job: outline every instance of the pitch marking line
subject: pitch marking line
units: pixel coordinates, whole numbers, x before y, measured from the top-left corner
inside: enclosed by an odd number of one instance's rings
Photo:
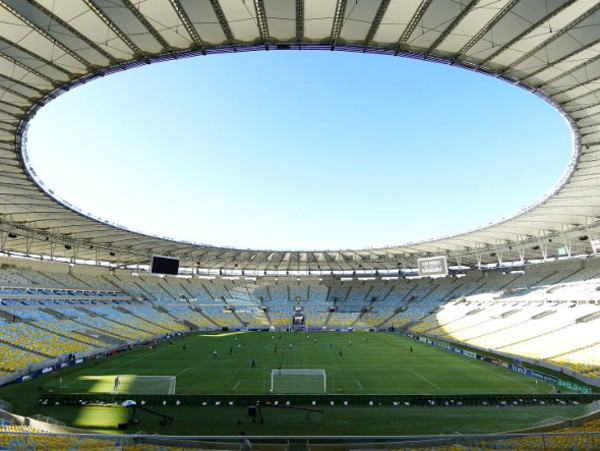
[[[185,372],[189,370],[189,368],[186,368],[184,369],[178,373],[177,372],[176,377],[179,376]]]
[[[426,382],[430,384],[439,390],[441,390],[441,388],[439,386],[432,382],[427,379],[423,376],[414,371],[413,369],[409,368],[409,371]]]
[[[61,388],[68,388],[74,386],[81,385],[85,385],[85,381],[84,381],[77,379],[73,381],[72,382],[61,385],[60,389]]]
[[[237,389],[237,388],[241,382],[241,380],[238,380],[238,382],[236,384],[233,388],[233,390]]]
[[[358,380],[354,381],[357,383],[360,389],[364,391],[364,389],[360,382]]]
[[[482,366],[477,365],[477,367],[482,369],[482,370],[497,376],[499,376],[510,381],[521,385],[530,388],[533,387],[523,382],[519,381],[505,375],[500,374],[493,371]],[[475,364],[471,362],[466,363],[470,366],[475,366]]]

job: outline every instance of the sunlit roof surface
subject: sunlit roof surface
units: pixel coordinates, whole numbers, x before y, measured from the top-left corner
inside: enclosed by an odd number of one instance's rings
[[[121,265],[146,263],[152,254],[179,256],[183,265],[216,268],[295,271],[386,269],[415,266],[416,258],[434,255],[447,255],[451,264],[473,265],[503,261],[522,261],[591,252],[590,239],[597,238],[597,219],[600,215],[598,158],[600,105],[600,3],[590,0],[471,0],[245,0],[73,0],[68,2],[11,0],[0,2],[0,223],[2,251],[26,255],[110,262]],[[27,123],[34,113],[56,95],[95,78],[143,64],[190,55],[286,48],[314,48],[376,53],[440,61],[500,77],[526,89],[552,103],[569,121],[575,139],[571,162],[564,176],[550,193],[515,216],[467,233],[429,241],[385,248],[344,251],[291,252],[233,249],[180,242],[136,233],[95,220],[55,200],[35,182],[23,147]]]

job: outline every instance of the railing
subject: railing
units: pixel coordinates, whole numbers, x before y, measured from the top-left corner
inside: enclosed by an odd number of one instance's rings
[[[37,432],[22,432],[2,431],[0,446],[8,443],[15,448],[32,449],[42,449],[46,446],[52,449],[90,449],[91,444],[96,449],[125,450],[141,449],[144,445],[151,449],[159,446],[163,450],[200,450],[205,449],[238,450],[242,441],[246,439],[250,442],[253,449],[272,451],[311,450],[338,451],[385,449],[436,450],[454,450],[458,447],[481,450],[514,449],[559,450],[575,450],[594,449],[600,445],[600,432],[572,433],[502,434],[493,435],[409,436],[224,436],[205,437],[183,436],[112,435],[92,434],[52,434]]]

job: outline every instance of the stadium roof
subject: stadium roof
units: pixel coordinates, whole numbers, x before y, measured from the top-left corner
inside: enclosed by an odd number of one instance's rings
[[[300,271],[387,270],[415,266],[417,257],[447,255],[451,264],[474,265],[506,261],[522,261],[593,252],[589,240],[599,238],[600,193],[600,3],[596,0],[139,0],[3,0],[0,5],[0,251],[14,254],[107,262],[120,266],[147,264],[152,253],[180,257],[184,266],[235,270]],[[320,49],[378,53],[448,63],[498,77],[523,88],[553,104],[569,121],[574,137],[571,163],[552,191],[513,217],[462,234],[429,241],[374,249],[339,251],[279,251],[234,249],[189,243],[145,235],[99,221],[54,198],[36,181],[24,148],[27,124],[36,111],[61,93],[101,76],[144,64],[188,56],[275,49]]]

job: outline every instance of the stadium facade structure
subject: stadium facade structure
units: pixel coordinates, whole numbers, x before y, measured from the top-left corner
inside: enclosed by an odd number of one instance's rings
[[[530,266],[523,271],[470,271],[460,277],[432,278],[417,277],[379,279],[371,278],[307,277],[299,278],[291,276],[251,278],[201,277],[159,277],[118,269],[110,271],[96,267],[0,257],[0,350],[4,356],[0,364],[0,384],[26,379],[67,363],[66,351],[75,353],[79,359],[104,355],[135,343],[146,343],[157,337],[194,330],[269,328],[284,330],[290,326],[293,312],[301,305],[308,328],[322,330],[363,330],[395,328],[413,336],[428,337],[488,351],[497,348],[498,364],[513,362],[514,358],[539,365],[541,371],[556,370],[585,384],[599,386],[598,365],[574,365],[569,356],[585,352],[597,362],[600,346],[600,337],[597,324],[600,320],[600,259],[574,259]],[[411,448],[438,449],[432,447],[466,443],[479,449],[498,449],[497,441],[515,449],[525,448],[520,439],[543,443],[546,449],[591,449],[598,441],[598,433],[583,434],[579,432],[597,431],[598,423],[585,423],[600,415],[597,411],[586,418],[549,420],[548,426],[538,428],[529,435],[512,438],[506,435],[444,438],[421,437]],[[4,416],[18,425],[33,425],[44,431],[65,432],[69,435],[35,437],[32,430],[0,423],[0,436],[12,445],[34,439],[47,447],[59,440],[79,440],[79,432],[12,415]],[[560,404],[566,396],[579,403],[584,395],[551,393],[549,399]],[[392,437],[375,437],[390,448],[403,449]],[[569,427],[564,436],[540,436],[544,432]],[[154,443],[155,436],[135,435],[139,443]],[[177,438],[164,436],[162,444],[176,446]],[[311,443],[331,442],[331,438],[309,437]],[[352,436],[342,439],[356,449]],[[147,402],[165,402],[161,395]],[[350,449],[340,445],[330,445],[330,449]],[[55,449],[78,449],[79,444]],[[572,429],[581,423],[587,429]],[[193,449],[197,446],[186,442],[186,447]],[[527,348],[536,352],[528,357]],[[507,403],[504,396],[497,401]]]
[[[86,262],[124,268],[147,264],[152,254],[178,257],[185,271],[214,270],[262,274],[339,273],[346,271],[391,273],[416,267],[417,258],[446,254],[451,265],[469,267],[552,259],[562,255],[594,254],[590,241],[600,237],[600,170],[597,163],[600,145],[600,4],[595,0],[354,0],[76,0],[65,2],[46,0],[0,0],[0,189],[0,250],[6,254],[75,262]],[[499,78],[546,100],[562,113],[570,126],[573,137],[570,162],[561,180],[543,197],[509,218],[460,234],[427,241],[375,249],[309,251],[279,251],[238,249],[197,244],[141,234],[100,220],[56,198],[30,168],[25,144],[27,125],[38,110],[60,94],[102,76],[154,62],[216,53],[292,49],[319,49],[401,56],[444,63]]]
[[[269,276],[257,278],[214,276],[182,277],[139,274],[123,269],[107,270],[92,266],[0,257],[0,372],[0,385],[16,380],[33,372],[63,363],[70,352],[82,357],[102,355],[109,351],[174,333],[227,329],[231,331],[262,330],[358,331],[391,330],[450,341],[502,356],[512,362],[515,358],[571,376],[586,384],[600,387],[600,331],[600,259],[574,259],[530,266],[520,271],[493,270],[483,271],[473,270],[459,276],[442,278],[414,277],[364,278]]]

